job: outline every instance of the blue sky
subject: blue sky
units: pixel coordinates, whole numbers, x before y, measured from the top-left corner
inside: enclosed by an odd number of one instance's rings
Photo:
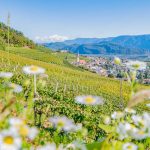
[[[23,32],[27,36],[34,40],[37,37],[43,40],[56,40],[60,40],[64,38],[89,37],[107,37],[120,35],[135,34],[150,34],[150,0],[0,0],[0,21],[6,22],[8,12],[12,13],[11,14],[11,26]]]

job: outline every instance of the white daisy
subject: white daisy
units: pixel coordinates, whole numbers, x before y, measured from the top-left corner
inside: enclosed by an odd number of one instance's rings
[[[147,134],[144,130],[140,129],[137,129],[134,133],[132,130],[131,134],[131,138],[137,140],[142,140],[148,137],[148,132]]]
[[[145,105],[148,107],[150,107],[150,103],[149,103]]]
[[[121,64],[121,61],[119,57],[115,57],[114,60],[114,64],[119,65]]]
[[[132,114],[136,114],[136,111],[133,109],[129,108],[125,108],[125,112],[128,113]]]
[[[13,89],[13,92],[18,93],[22,92],[23,89],[22,86],[19,85],[14,83],[9,83],[9,87]]]
[[[26,74],[34,74],[32,75],[43,74],[45,71],[45,69],[37,66],[31,65],[33,66],[24,66],[23,68],[23,72]]]
[[[144,112],[142,116],[133,116],[132,118],[135,124],[139,126],[140,128],[145,129],[145,130],[150,129],[150,114],[145,112],[145,114]]]
[[[11,126],[12,127],[17,127],[18,128],[26,124],[25,123],[23,120],[22,120],[18,118],[14,117],[9,119],[9,123]]]
[[[111,122],[111,118],[108,116],[106,116],[103,121],[104,121],[104,124],[109,125]]]
[[[70,150],[68,149],[75,150],[87,150],[87,149],[84,143],[83,143],[79,141],[75,141],[71,143],[66,146],[65,150]]]
[[[111,113],[111,118],[114,119],[119,119],[123,117],[124,117],[124,113],[123,113],[119,111],[117,113],[115,110],[115,113],[114,111],[112,115]]]
[[[37,150],[56,150],[56,148],[57,148],[55,143],[51,143],[53,144],[49,144],[42,146],[38,147]]]
[[[133,121],[137,126],[139,122],[143,122],[143,120],[141,116],[137,115],[134,115],[131,117]]]
[[[127,122],[124,123],[119,123],[119,125],[117,127],[117,132],[119,136],[119,138],[120,140],[130,137],[133,139],[134,139],[135,132],[136,134],[139,130],[136,126]]]
[[[51,144],[47,144],[43,146],[38,147],[37,150],[64,150],[63,145],[61,144],[57,147],[55,143],[49,143]]]
[[[126,63],[126,65],[129,69],[142,70],[146,69],[147,64],[145,62],[137,61],[130,61]]]
[[[138,146],[133,143],[125,143],[122,148],[124,150],[137,150],[138,148]]]
[[[8,79],[12,77],[13,75],[13,73],[9,72],[0,72],[0,78],[8,78]]]
[[[77,103],[88,105],[101,105],[105,102],[103,102],[103,98],[97,96],[93,96],[89,95],[87,96],[77,96],[75,99]]]
[[[150,128],[150,113],[144,112],[143,115],[143,119],[146,120],[148,125],[146,126]]]
[[[58,117],[59,116],[56,116],[49,118],[49,120],[53,125],[55,128],[61,129],[65,131],[74,131],[75,127],[76,127],[73,121],[73,120],[68,119],[66,116]]]
[[[12,127],[11,129],[2,131],[1,133],[0,131],[0,150],[20,150],[21,146],[22,146],[22,142],[20,137],[18,135],[17,137],[16,129],[15,131]]]
[[[119,125],[117,127],[116,132],[118,133],[120,141],[121,140],[122,140],[128,137],[128,136],[127,132],[131,130],[131,125],[127,123],[119,123]]]
[[[26,122],[18,118],[13,117],[15,118],[10,118],[9,121],[10,126],[13,128],[15,128],[20,136],[27,137],[31,140],[33,140],[38,133],[38,132],[37,128],[33,127],[30,127],[24,123]]]
[[[38,129],[36,127],[32,127],[29,129],[29,133],[27,137],[31,140],[35,140],[33,139],[37,136],[38,132]]]
[[[38,132],[37,128],[33,127],[30,128],[29,126],[25,125],[24,125],[19,128],[18,129],[19,134],[24,137],[27,137],[31,140],[33,140],[36,136],[38,133]]]

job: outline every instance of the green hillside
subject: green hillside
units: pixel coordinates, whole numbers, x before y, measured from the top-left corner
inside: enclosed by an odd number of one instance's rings
[[[77,85],[81,87],[83,84],[83,86],[87,86],[95,91],[94,86],[95,88],[100,87],[96,90],[100,89],[99,88],[103,90],[99,93],[103,93],[101,92],[104,91],[104,93],[109,93],[109,95],[110,95],[116,92],[115,90],[115,92],[110,89],[106,89],[109,90],[105,92],[105,88],[107,88],[107,84],[110,85],[114,86],[118,91],[116,94],[117,96],[119,93],[119,86],[118,88],[119,82],[119,81],[112,79],[108,79],[86,71],[82,70],[80,70],[76,67],[68,67],[64,61],[64,56],[66,55],[59,53],[53,53],[49,52],[49,53],[38,50],[30,49],[16,48],[12,48],[9,50],[10,52],[9,58],[13,64],[19,64],[22,66],[28,64],[32,64],[39,65],[42,67],[46,68],[52,77],[52,78],[49,79],[51,80],[54,78],[56,78],[56,80],[61,80],[66,83],[67,84],[71,83]],[[7,59],[7,51],[1,51],[1,58],[3,58]],[[128,93],[124,93],[125,98],[126,97]],[[125,84],[125,88],[127,88],[127,84]],[[106,82],[107,80],[108,82],[108,83]],[[114,85],[111,84],[113,83]]]
[[[22,47],[27,46],[31,48],[35,47],[35,46],[34,42],[23,35],[23,33],[12,28],[10,28],[9,31],[9,36],[10,40],[9,41],[11,46],[20,47]],[[0,46],[4,49],[6,45],[7,42],[8,44],[8,28],[5,24],[0,22]]]

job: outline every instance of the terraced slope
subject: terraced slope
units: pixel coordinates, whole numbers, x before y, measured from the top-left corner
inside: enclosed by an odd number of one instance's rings
[[[12,49],[9,54],[5,51],[0,50],[0,71],[10,71],[14,73],[14,76],[11,81],[23,85],[26,81],[30,80],[32,82],[32,76],[27,76],[22,73],[22,66],[29,65],[37,65],[42,67],[46,69],[46,73],[50,76],[46,81],[46,87],[41,88],[41,81],[38,77],[38,92],[42,100],[36,102],[36,110],[39,118],[36,124],[39,124],[45,128],[44,125],[45,118],[54,115],[65,115],[69,117],[74,119],[78,123],[82,123],[89,130],[89,134],[87,137],[87,142],[97,139],[97,137],[101,136],[105,133],[97,126],[102,119],[102,115],[107,115],[116,110],[120,110],[121,108],[122,101],[120,101],[120,82],[117,80],[101,77],[96,74],[89,72],[76,69],[78,68],[68,67],[64,62],[63,64],[64,57],[54,56],[54,54],[34,50],[26,49]],[[99,95],[103,97],[106,105],[91,107],[80,105],[75,103],[74,97],[83,94],[88,94]],[[18,101],[18,110],[24,109],[24,105],[30,101],[31,95],[30,91],[33,87],[28,87],[29,89],[25,89],[23,94],[25,101]],[[129,98],[130,89],[128,83],[124,82],[122,90],[123,90],[122,94],[124,106]],[[143,109],[143,105],[137,108],[139,109]],[[53,61],[56,63],[49,63]],[[144,88],[141,85],[140,88]]]
[[[119,81],[98,76],[98,75],[85,71],[76,70],[75,68],[70,68],[66,66],[63,62],[63,56],[61,59],[59,56],[55,56],[55,54],[49,53],[49,54],[44,52],[28,49],[13,49],[13,48],[9,51],[12,53],[16,53],[14,54],[10,54],[9,59],[10,57],[10,61],[14,64],[18,64],[18,62],[21,66],[30,64],[39,65],[42,67],[46,68],[51,80],[55,80],[67,85],[72,85],[85,88],[85,91],[89,92],[92,94],[96,94],[100,95],[102,93],[109,95],[118,97],[119,93]],[[125,82],[124,86],[123,95],[126,99],[129,91],[128,86]],[[1,51],[0,55],[2,59],[3,58],[7,59],[8,55],[6,51]]]

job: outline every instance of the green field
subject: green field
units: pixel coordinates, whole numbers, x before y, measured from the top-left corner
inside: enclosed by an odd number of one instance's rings
[[[54,137],[54,131],[45,125],[45,121],[51,116],[56,115],[65,115],[70,118],[74,119],[75,123],[82,123],[84,127],[88,128],[88,134],[85,139],[87,143],[95,141],[107,134],[100,128],[98,126],[102,121],[102,117],[106,115],[110,115],[114,111],[120,110],[122,109],[121,105],[123,104],[124,108],[125,108],[130,96],[130,87],[127,82],[123,82],[122,93],[122,102],[120,99],[120,81],[104,77],[100,77],[99,75],[80,69],[71,65],[69,62],[76,59],[76,55],[70,54],[65,54],[56,52],[39,50],[34,49],[18,48],[10,48],[8,54],[8,50],[4,51],[0,49],[0,71],[10,71],[14,73],[14,77],[12,78],[12,82],[18,83],[24,87],[23,93],[16,98],[21,100],[17,100],[14,108],[16,113],[21,113],[26,105],[30,105],[33,95],[31,91],[33,87],[26,88],[24,84],[28,80],[32,81],[32,76],[23,75],[22,71],[22,67],[26,65],[36,65],[42,67],[46,69],[46,73],[49,77],[46,80],[46,86],[43,88],[41,87],[40,78],[38,78],[38,92],[40,96],[40,100],[35,102],[37,115],[35,120],[37,126],[40,126],[41,130],[41,134],[40,141],[45,142],[54,139],[57,143],[62,142],[64,143],[70,140],[68,136],[64,134],[60,136],[57,140]],[[93,107],[76,104],[74,98],[78,95],[83,95],[88,94],[102,96],[104,99],[104,105],[97,106]],[[147,108],[141,105],[136,108],[140,111]],[[137,85],[138,89],[149,88],[141,85]],[[33,116],[30,116],[31,120],[29,122],[33,125]],[[68,56],[68,60],[65,60],[66,56]],[[47,133],[49,130],[50,134]]]

